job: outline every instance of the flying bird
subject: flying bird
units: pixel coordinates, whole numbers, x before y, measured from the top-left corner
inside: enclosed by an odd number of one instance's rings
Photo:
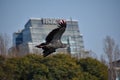
[[[56,49],[60,48],[64,48],[68,45],[67,44],[63,44],[61,41],[61,38],[66,29],[66,21],[62,20],[58,22],[58,27],[52,30],[47,36],[45,40],[46,42],[45,43],[41,43],[41,44],[35,46],[35,47],[40,48],[44,49],[43,50],[43,56],[45,57],[52,53],[56,51]]]

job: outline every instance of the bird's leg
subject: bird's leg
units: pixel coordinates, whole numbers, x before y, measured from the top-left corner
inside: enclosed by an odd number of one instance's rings
[[[55,49],[53,48],[44,48],[43,54],[44,52],[43,56],[45,57],[54,52],[55,52]]]

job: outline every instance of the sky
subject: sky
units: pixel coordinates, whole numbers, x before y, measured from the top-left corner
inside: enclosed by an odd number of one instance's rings
[[[103,48],[103,42],[106,36],[109,36],[115,40],[116,44],[118,44],[120,47],[120,0],[0,0],[0,33],[5,33],[9,35],[11,39],[11,44],[12,42],[12,34],[17,31],[23,29],[26,22],[31,18],[61,18],[68,19],[72,18],[74,20],[78,20],[80,33],[83,34],[84,45],[86,50],[91,50],[99,56],[104,53]]]

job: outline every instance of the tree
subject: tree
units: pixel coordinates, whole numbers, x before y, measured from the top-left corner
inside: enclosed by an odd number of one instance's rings
[[[7,56],[9,44],[9,40],[10,40],[7,34],[0,34],[0,55]]]
[[[101,62],[107,66],[108,64],[106,60],[106,58],[105,54],[101,54],[100,59]]]
[[[115,61],[120,58],[119,54],[120,56],[120,50],[118,45],[116,45],[114,39],[109,36],[107,36],[104,41],[104,51],[107,57],[109,65],[109,69],[111,78],[111,80],[115,80],[115,72],[114,74],[115,70],[114,72],[114,66],[112,62]]]
[[[19,56],[19,46],[14,46],[8,49],[10,50],[7,52],[9,52],[8,56],[11,57],[15,57]]]
[[[102,63],[99,61],[95,59],[91,58],[84,58],[86,59],[81,59],[78,61],[78,65],[80,65],[82,69],[83,72],[89,74],[89,77],[91,74],[92,79],[91,77],[91,79],[87,78],[89,79],[85,79],[87,80],[94,80],[92,78],[93,78],[97,78],[97,80],[108,80],[108,77],[107,66]]]
[[[70,55],[61,54],[57,54],[46,57],[44,57],[40,55],[32,54],[30,54],[22,57],[18,57],[6,58],[6,61],[4,57],[0,56],[0,80],[108,80],[107,77],[107,67],[103,64],[95,59],[88,58],[84,59],[79,59],[79,60],[70,56]]]

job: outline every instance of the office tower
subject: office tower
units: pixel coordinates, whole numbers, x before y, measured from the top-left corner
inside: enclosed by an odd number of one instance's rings
[[[54,29],[57,28],[57,22],[62,19],[58,19],[44,18],[31,18],[33,19],[29,19],[27,23],[25,25],[23,30],[16,32],[13,34],[13,46],[15,46],[19,47],[19,51],[20,53],[18,54],[23,55],[30,53],[42,53],[42,49],[39,49],[34,46],[37,45],[46,41],[45,40],[46,37],[49,33],[50,32]],[[75,20],[69,19],[71,20],[66,20],[67,24],[67,26],[66,30],[61,39],[62,42],[67,44],[69,45],[65,48],[60,48],[55,51],[58,52],[68,53],[72,55],[77,55],[75,54],[79,55],[78,54],[80,55],[84,49],[83,38],[82,34],[81,34],[79,29],[78,22],[79,21]]]

